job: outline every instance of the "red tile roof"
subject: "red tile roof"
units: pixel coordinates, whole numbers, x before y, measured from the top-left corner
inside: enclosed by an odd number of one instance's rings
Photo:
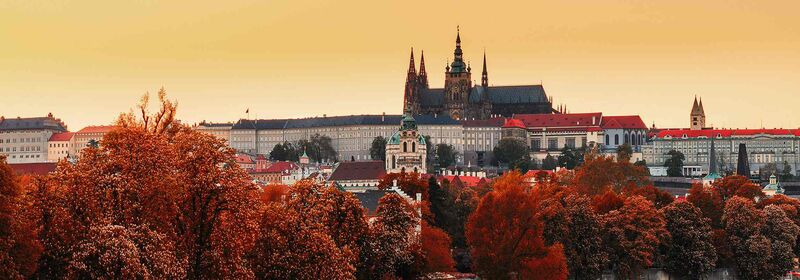
[[[757,134],[792,136],[800,136],[800,129],[707,129],[701,130],[679,129],[674,130],[662,130],[655,136],[658,138],[664,138],[668,136],[674,138],[682,138],[685,134],[687,138],[708,137],[706,138],[717,137],[748,136],[759,135]]]
[[[346,161],[340,163],[333,172],[329,180],[333,181],[340,180],[380,180],[386,173],[383,161]]]
[[[75,133],[71,132],[64,132],[62,133],[58,133],[52,134],[52,135],[48,141],[68,141],[72,138]]]
[[[82,129],[75,133],[83,134],[81,133],[106,133],[112,130],[118,126],[106,125],[104,126],[88,126]]]
[[[509,119],[505,119],[505,121],[502,127],[503,128],[519,128],[524,129],[526,128],[524,123],[521,120],[513,118],[507,118]]]
[[[286,161],[278,161],[269,166],[266,170],[267,173],[276,173],[287,174],[292,170],[299,168],[295,163]]]
[[[460,187],[476,187],[480,185],[478,184],[484,183],[488,183],[488,179],[475,176],[466,176],[450,175],[440,176],[440,181],[442,179],[446,179],[454,185],[464,184]]]
[[[236,154],[236,158],[235,161],[239,164],[253,164],[254,162],[252,158],[248,155],[242,154]]]
[[[601,127],[605,129],[647,129],[646,124],[642,120],[640,116],[636,115],[630,116],[604,116],[602,119]]]
[[[23,175],[27,174],[34,175],[44,175],[49,173],[55,171],[56,167],[56,163],[22,163],[18,164],[8,164],[14,171],[18,175]]]
[[[602,116],[602,113],[587,113],[565,114],[517,114],[513,117],[522,121],[527,128],[558,127],[579,127],[598,126]]]

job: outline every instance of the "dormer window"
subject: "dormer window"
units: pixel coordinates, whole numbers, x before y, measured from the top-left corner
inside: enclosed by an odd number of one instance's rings
[[[682,137],[683,138],[685,138],[683,139],[687,138],[687,134],[683,134]]]

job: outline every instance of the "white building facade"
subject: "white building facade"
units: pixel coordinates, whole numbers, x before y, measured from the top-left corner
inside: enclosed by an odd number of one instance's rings
[[[66,126],[61,120],[53,117],[51,113],[44,117],[22,118],[10,118],[0,117],[0,155],[6,155],[8,163],[35,163],[48,161],[48,141],[53,134],[59,133],[67,131]]]

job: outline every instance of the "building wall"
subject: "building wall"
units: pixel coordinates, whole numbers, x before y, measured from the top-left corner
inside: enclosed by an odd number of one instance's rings
[[[55,131],[43,129],[34,129],[30,130],[10,130],[0,131],[0,155],[7,155],[7,163],[27,163],[46,162],[48,159],[48,140]]]
[[[69,156],[74,156],[75,146],[74,137],[66,141],[48,141],[47,160],[49,162],[56,162]]]
[[[780,169],[786,160],[796,175],[800,162],[800,137],[794,136],[780,136],[760,135],[758,136],[736,136],[724,138],[715,138],[714,143],[720,171],[735,171],[738,157],[738,147],[740,143],[744,143],[747,149],[751,172],[756,172],[762,167],[770,163],[776,163]],[[669,139],[655,138],[643,151],[644,157],[650,166],[662,166],[669,157],[667,153],[673,149],[682,152],[686,158],[683,165],[692,166],[701,166],[703,175],[708,172],[710,147],[711,139],[704,137],[700,138],[673,138]]]

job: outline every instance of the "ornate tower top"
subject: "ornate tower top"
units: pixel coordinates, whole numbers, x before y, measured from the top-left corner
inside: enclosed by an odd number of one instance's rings
[[[454,51],[454,61],[450,64],[450,68],[449,73],[457,73],[466,72],[466,65],[463,60],[463,52],[461,48],[460,30],[457,26],[457,32],[456,47]]]
[[[705,128],[705,124],[706,118],[703,107],[702,102],[702,98],[699,103],[697,97],[695,97],[691,111],[690,116],[690,130],[700,130]]]

